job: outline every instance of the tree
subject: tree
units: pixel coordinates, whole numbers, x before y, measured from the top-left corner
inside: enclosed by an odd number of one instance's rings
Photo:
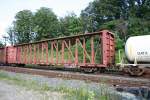
[[[89,26],[94,26],[96,27],[92,27],[96,29],[93,30],[97,30],[102,24],[103,26],[103,23],[107,23],[106,22],[118,19],[125,18],[126,13],[124,12],[127,12],[123,9],[125,9],[125,6],[122,6],[125,4],[124,0],[96,0],[92,2],[91,2],[88,7],[84,8],[86,9],[81,12],[81,15],[84,19],[86,16],[90,16],[88,17],[91,18],[93,23],[91,24],[94,24]],[[86,23],[88,24],[90,23]],[[87,26],[89,25],[85,25]]]
[[[82,22],[81,18],[79,18],[73,13],[72,13],[68,15],[63,18],[60,18],[59,24],[60,26],[60,33],[59,34],[67,36],[71,35],[80,34],[82,32],[83,32]]]
[[[80,16],[83,22],[83,28],[84,32],[88,32],[86,31],[91,32],[96,31],[99,23],[98,22],[96,19],[96,17],[99,15],[95,13],[93,3],[92,2],[88,4],[90,5],[84,9],[86,10],[82,10]]]
[[[149,14],[150,16],[150,4],[149,0],[126,0],[128,1],[127,4],[129,5],[128,8],[129,9],[128,12],[130,17],[135,17],[145,19],[147,20],[150,19]]]
[[[33,15],[31,11],[29,10],[24,10],[19,12],[18,12],[15,17],[15,21],[13,22],[13,32],[16,38],[16,42],[19,43],[29,43],[31,40],[32,35],[31,33],[33,30],[33,22],[32,24]],[[11,39],[12,31],[12,30],[9,30],[10,39]]]
[[[4,47],[4,45],[0,40],[0,48],[3,47]]]
[[[141,35],[150,35],[150,20],[143,19],[135,17],[133,18],[129,18],[128,23],[128,28],[127,32],[129,33],[128,36]]]
[[[88,15],[94,15],[96,16],[92,17],[93,22],[97,22],[96,28],[93,30],[103,29],[101,28],[110,29],[110,27],[112,27],[111,30],[118,33],[119,37],[120,38],[126,40],[126,36],[127,37],[130,35],[139,35],[145,33],[149,33],[148,31],[150,30],[149,28],[149,24],[146,22],[149,22],[150,10],[150,2],[147,2],[150,0],[95,0],[89,4],[89,6],[84,9],[81,14],[81,17],[85,15],[86,17],[85,13]],[[87,23],[83,26],[87,26],[91,24]],[[94,23],[92,23],[92,26],[94,26]],[[92,27],[91,27],[92,29],[94,28]],[[134,25],[135,24],[137,25]]]
[[[13,27],[9,27],[7,31],[8,35],[8,38],[11,45],[17,44],[16,43],[16,35],[14,30]]]
[[[109,29],[110,31],[114,32],[117,39],[116,38],[117,46],[116,45],[117,50],[123,48],[123,46],[126,40],[129,36],[137,35],[150,34],[150,16],[150,4],[149,0],[95,0],[89,4],[81,13],[81,18],[85,19],[84,20],[84,29],[88,29],[88,31],[105,29]],[[95,22],[96,22],[96,24],[92,23]],[[92,22],[90,21],[91,19],[92,21]],[[89,14],[89,18],[88,16]],[[93,27],[94,26],[96,27]]]
[[[49,8],[47,8],[43,7],[39,9],[35,14],[33,20],[34,18],[34,32],[35,32],[37,33],[36,40],[40,40],[43,39],[56,37],[59,29],[58,26],[58,21],[57,17],[51,9]]]

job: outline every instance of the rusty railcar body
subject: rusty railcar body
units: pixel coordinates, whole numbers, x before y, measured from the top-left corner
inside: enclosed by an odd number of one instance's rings
[[[114,35],[110,32],[108,30],[98,31],[100,32],[89,33],[81,35],[70,36],[57,38],[51,39],[30,43],[21,44],[10,47],[1,48],[0,51],[0,62],[2,63],[15,64],[31,64],[50,65],[60,65],[66,67],[72,68],[76,67],[81,68],[91,68],[89,69],[96,68],[105,68],[115,64],[115,60],[115,50]]]
[[[0,48],[0,64],[5,64],[6,62],[6,48]]]

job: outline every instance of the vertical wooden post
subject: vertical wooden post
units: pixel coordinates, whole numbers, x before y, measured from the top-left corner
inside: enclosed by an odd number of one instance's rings
[[[29,45],[27,45],[26,48],[26,62],[27,64],[30,63],[29,54]]]
[[[45,42],[46,50],[46,63],[48,66],[48,55],[49,57],[48,50],[48,42],[49,41]]]
[[[106,38],[107,31],[102,31],[101,39],[102,41],[102,55],[103,63],[106,67],[107,65],[107,36]]]
[[[24,49],[24,58],[25,56],[24,64],[26,64],[27,56],[27,46],[25,44]]]
[[[56,62],[58,65],[58,40],[56,43]]]
[[[64,64],[64,40],[62,40],[62,64]]]
[[[70,65],[71,61],[71,54],[69,50],[70,50],[71,46],[71,41],[69,39],[69,43],[68,52],[68,62]]]
[[[40,52],[40,44],[38,44],[38,55],[37,59],[38,57],[37,61],[38,59],[38,64],[40,64],[40,55],[41,57]]]
[[[23,54],[23,50],[21,45],[20,50],[20,63],[24,62],[23,61],[23,56],[22,58]]]
[[[20,47],[17,47],[17,52],[16,56],[17,54],[17,59],[16,59],[18,64],[19,62],[20,64]]]
[[[41,59],[42,57],[41,62],[42,63],[44,63],[44,43],[40,43],[42,44],[42,54]]]
[[[36,50],[37,44],[35,44],[34,47],[34,64],[36,64],[36,59],[37,51]]]
[[[32,64],[33,61],[31,60],[33,59],[32,54],[32,44],[30,44],[30,63]]]
[[[91,40],[91,63],[94,64],[95,63],[94,58],[95,58],[94,55],[95,54],[94,47],[94,37],[92,35]]]
[[[30,51],[29,46],[28,44],[26,48],[27,50],[27,55],[26,53],[27,58],[27,62],[29,65],[30,61],[29,52]]]
[[[53,41],[51,41],[51,58],[50,61],[51,59],[51,64],[53,64]]]
[[[83,63],[85,66],[86,62],[86,48],[85,37],[83,39]]]
[[[107,59],[109,59],[109,63],[112,63],[111,56],[111,47],[110,49],[111,45],[110,42],[111,44],[111,39],[110,35],[108,35],[109,39],[108,41],[107,39],[109,47],[108,50],[109,48],[108,54],[109,58]]]
[[[76,40],[76,44],[75,47],[76,45],[75,50],[75,63],[77,66],[78,62],[78,38],[76,38],[75,42]]]

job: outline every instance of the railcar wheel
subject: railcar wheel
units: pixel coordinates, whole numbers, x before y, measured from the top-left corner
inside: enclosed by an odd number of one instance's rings
[[[129,74],[133,76],[139,76],[144,75],[142,74],[146,71],[142,68],[134,67],[132,67],[128,69]]]
[[[106,70],[106,68],[102,68],[104,67],[100,68],[99,67],[99,72],[102,73],[104,73]]]
[[[93,73],[97,71],[97,68],[81,68],[82,71],[86,73]]]

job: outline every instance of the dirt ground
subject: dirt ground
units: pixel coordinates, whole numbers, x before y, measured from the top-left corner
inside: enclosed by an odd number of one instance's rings
[[[4,81],[0,80],[0,100],[62,100],[63,98],[62,99],[62,94],[55,92],[49,92],[41,93],[38,91],[29,90],[23,87],[15,86],[17,85],[7,83],[7,81]]]

